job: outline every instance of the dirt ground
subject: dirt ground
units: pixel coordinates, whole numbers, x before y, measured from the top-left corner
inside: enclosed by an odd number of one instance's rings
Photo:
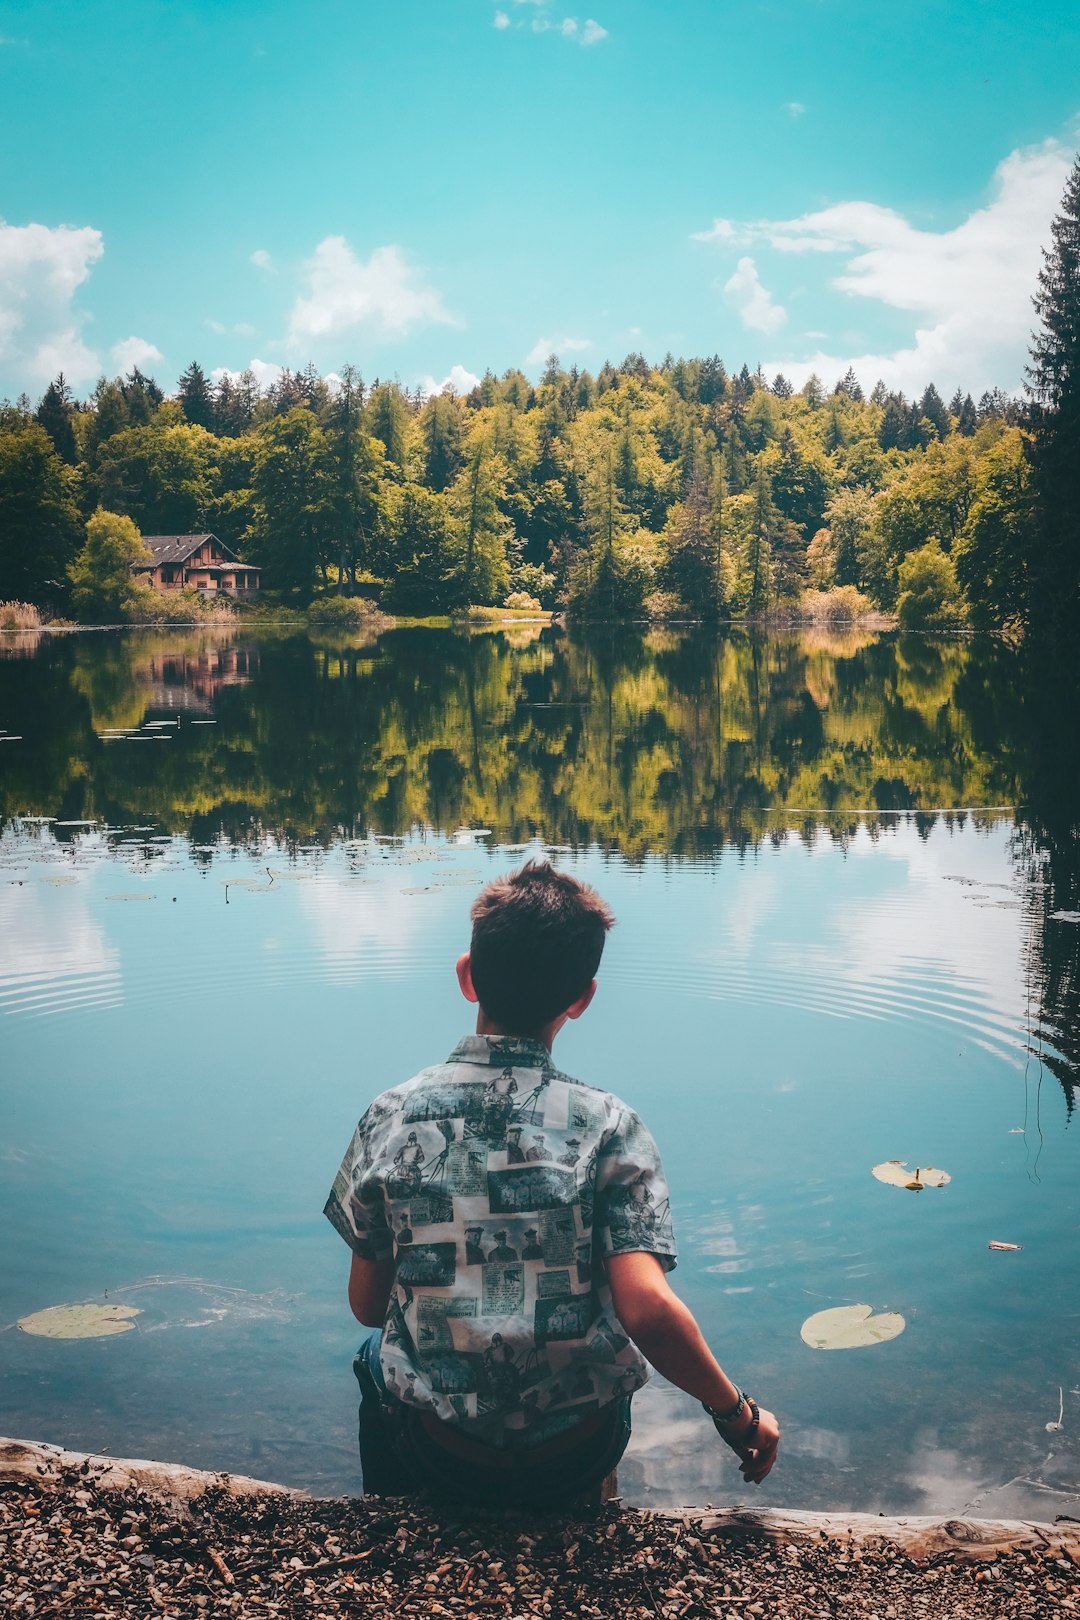
[[[97,1482],[92,1470],[69,1469],[60,1483],[18,1479],[0,1484],[0,1614],[15,1617],[125,1617],[263,1616],[379,1620],[403,1617],[594,1617],[598,1620],[742,1620],[746,1617],[848,1617],[852,1620],[958,1620],[1030,1616],[1048,1620],[1080,1613],[1080,1561],[1049,1544],[1043,1552],[1006,1552],[981,1563],[962,1563],[949,1554],[916,1563],[894,1547],[822,1539],[808,1545],[777,1544],[758,1537],[728,1538],[691,1519],[684,1521],[609,1504],[587,1519],[483,1515],[389,1499],[310,1500],[286,1496],[239,1498],[214,1488],[191,1502],[166,1502],[129,1487],[115,1490]]]

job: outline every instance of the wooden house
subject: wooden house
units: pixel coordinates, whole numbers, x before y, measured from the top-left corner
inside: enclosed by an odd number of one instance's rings
[[[162,592],[188,588],[235,598],[251,597],[258,592],[260,581],[260,570],[257,566],[241,562],[232,550],[211,533],[182,535],[145,535],[143,541],[151,555],[146,562],[133,565],[133,572],[139,576],[148,576],[144,582]]]

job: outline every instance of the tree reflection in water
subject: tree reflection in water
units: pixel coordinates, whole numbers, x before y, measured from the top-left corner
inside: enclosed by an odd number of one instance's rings
[[[926,831],[939,819],[960,824],[1016,816],[1015,857],[1029,918],[1033,994],[1032,1043],[1054,1047],[1045,1060],[1071,1101],[1080,1055],[1080,925],[1059,915],[1080,910],[1077,682],[1000,640],[883,635],[857,629],[756,632],[604,626],[576,632],[517,626],[479,631],[406,627],[365,640],[224,629],[0,637],[0,721],[24,739],[3,749],[0,812],[145,823],[207,842],[256,843],[268,833],[307,844],[363,834],[482,825],[506,842],[596,843],[632,862],[654,853],[675,860],[797,836],[846,842],[861,825],[877,838],[904,813]],[[144,748],[101,734],[171,717],[180,721],[167,747]]]

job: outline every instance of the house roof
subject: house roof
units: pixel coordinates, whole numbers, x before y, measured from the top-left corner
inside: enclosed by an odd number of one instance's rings
[[[236,554],[213,534],[206,532],[197,534],[175,535],[143,535],[143,541],[152,553],[155,566],[162,563],[184,563],[206,540],[214,540],[226,558],[236,562]]]

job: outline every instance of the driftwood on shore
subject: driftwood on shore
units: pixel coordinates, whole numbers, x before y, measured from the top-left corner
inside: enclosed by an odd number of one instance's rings
[[[89,1454],[69,1451],[51,1445],[0,1437],[0,1483],[29,1478],[42,1487],[71,1488],[73,1472],[91,1476],[95,1485],[118,1490],[133,1488],[161,1498],[189,1501],[213,1488],[237,1497],[271,1495],[302,1497],[307,1493],[274,1483],[226,1472],[209,1472],[179,1465],[141,1459],[116,1459],[99,1453]]]
[[[1017,1520],[1002,1521],[957,1517],[889,1517],[863,1513],[817,1513],[789,1510],[738,1506],[705,1514],[700,1518],[701,1533],[735,1537],[758,1536],[782,1544],[805,1545],[825,1539],[838,1540],[865,1547],[885,1542],[918,1561],[945,1554],[964,1560],[990,1559],[1009,1551],[1057,1551],[1080,1565],[1080,1523],[1069,1521],[1051,1524]]]
[[[727,1538],[762,1538],[782,1545],[805,1546],[830,1540],[864,1548],[889,1545],[918,1561],[945,1555],[961,1560],[991,1559],[1009,1551],[1056,1552],[1080,1566],[1080,1523],[1068,1520],[1053,1524],[954,1517],[888,1517],[863,1513],[827,1513],[735,1506],[700,1514],[672,1513],[655,1517],[695,1523],[697,1534]],[[41,1488],[71,1489],[76,1474],[90,1476],[95,1486],[119,1490],[133,1488],[160,1499],[187,1503],[213,1489],[237,1498],[276,1496],[304,1499],[308,1494],[282,1485],[227,1472],[210,1472],[173,1464],[68,1451],[49,1445],[0,1437],[0,1481],[32,1480]]]

